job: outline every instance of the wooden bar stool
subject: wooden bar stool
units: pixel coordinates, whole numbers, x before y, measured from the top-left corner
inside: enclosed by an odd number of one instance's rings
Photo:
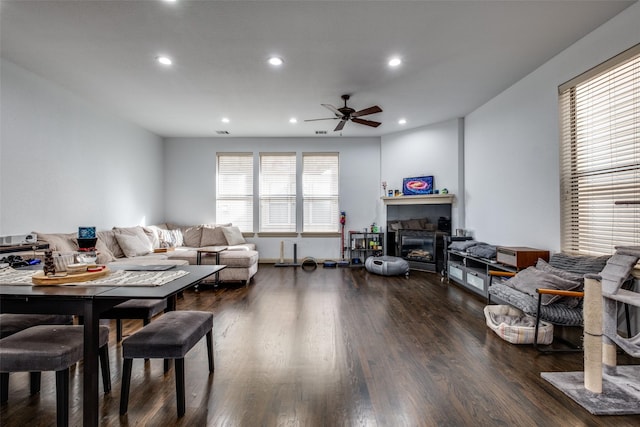
[[[83,355],[84,337],[83,326],[63,325],[40,325],[23,330],[0,340],[0,400],[3,404],[8,400],[9,372],[56,371],[56,392],[57,426],[68,426],[69,402],[69,367],[82,359]],[[109,328],[105,326],[100,326],[99,337],[100,348],[99,352],[102,371],[104,392],[108,393],[111,388],[108,354],[108,342]]]
[[[175,359],[175,375],[178,418],[185,414],[185,393],[184,358],[186,354],[203,336],[207,336],[207,345],[209,369],[210,374],[214,371],[213,346],[212,330],[213,326],[213,314],[209,312],[195,311],[173,311],[165,313],[162,317],[128,337],[122,343],[123,355],[124,359],[120,408],[120,414],[124,415],[128,409],[128,401],[133,358],[150,358]],[[165,363],[165,373],[169,364]]]

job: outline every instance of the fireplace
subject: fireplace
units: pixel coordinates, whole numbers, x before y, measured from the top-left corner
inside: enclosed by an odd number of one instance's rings
[[[433,271],[437,271],[437,235],[435,231],[415,230],[398,230],[398,237],[399,255],[409,262],[410,268],[420,270]]]
[[[440,272],[444,270],[444,260],[445,238],[451,235],[451,223],[453,195],[449,194],[445,195],[439,195],[383,197],[386,210],[387,228],[386,245],[386,255],[402,257],[407,260],[412,269]]]

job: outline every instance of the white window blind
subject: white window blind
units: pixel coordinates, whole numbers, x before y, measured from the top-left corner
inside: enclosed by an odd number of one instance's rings
[[[234,154],[220,153],[217,157],[217,186],[216,209],[216,223],[231,223],[244,232],[253,232],[253,153]]]
[[[612,254],[619,245],[640,245],[640,44],[565,84],[560,87],[561,141],[561,172],[562,250],[570,253],[583,254]]]
[[[328,153],[321,154],[303,154],[303,170],[302,174],[303,188],[303,204],[304,208],[303,215],[303,232],[339,232],[339,161],[338,154]]]
[[[291,153],[283,153],[281,154],[260,154],[260,232],[296,232],[296,155]]]

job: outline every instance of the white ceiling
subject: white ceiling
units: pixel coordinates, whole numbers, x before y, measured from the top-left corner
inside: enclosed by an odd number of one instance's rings
[[[218,130],[228,130],[232,136],[315,136],[315,130],[327,130],[329,136],[376,136],[464,116],[630,5],[622,0],[396,1],[252,1],[178,0],[175,4],[159,0],[104,1],[98,0],[59,1],[3,0],[0,4],[0,56],[60,85],[123,118],[163,137],[215,136]],[[384,122],[378,129],[348,122],[341,134],[332,132],[338,121],[302,122],[307,119],[333,116],[320,103],[342,106],[340,94],[352,94],[349,106],[358,110],[378,104],[384,112],[362,118]],[[169,68],[159,66],[154,60],[159,53],[171,56],[175,64]],[[283,57],[286,63],[276,70],[265,62],[273,54]],[[390,69],[385,62],[396,54],[405,61],[398,69]],[[399,117],[408,119],[405,127],[396,123]],[[295,125],[288,123],[291,116],[300,120]],[[221,123],[221,117],[230,117],[231,123]]]

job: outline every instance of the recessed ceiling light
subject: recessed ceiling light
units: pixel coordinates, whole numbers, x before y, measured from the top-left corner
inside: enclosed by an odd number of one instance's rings
[[[293,117],[289,119],[289,123],[295,124],[296,122],[297,124],[297,119],[294,117]]]
[[[156,58],[159,63],[167,66],[172,65],[172,61],[169,57],[165,56],[159,56]]]
[[[388,65],[391,67],[396,67],[400,65],[401,65],[402,61],[400,58],[394,57],[389,60]]]
[[[398,124],[403,125],[407,123],[407,120],[403,118],[398,120]]]
[[[274,66],[280,66],[284,63],[283,59],[279,57],[273,56],[268,59],[269,64],[273,65]]]
[[[224,117],[220,120],[224,123],[229,123],[230,121],[230,119],[226,117]]]

